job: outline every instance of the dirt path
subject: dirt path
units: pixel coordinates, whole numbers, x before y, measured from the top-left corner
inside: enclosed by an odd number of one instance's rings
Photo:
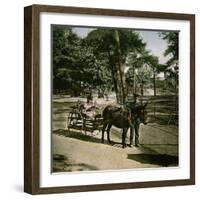
[[[112,129],[111,138],[114,142],[111,146],[106,140],[104,145],[101,142],[101,135],[99,132],[95,132],[92,136],[89,132],[87,136],[78,131],[73,131],[61,130],[54,131],[53,138],[54,169],[54,172],[65,171],[77,171],[100,170],[122,169],[145,168],[150,168],[172,166],[177,166],[178,162],[178,157],[177,136],[173,135],[170,139],[166,136],[166,132],[162,132],[158,128],[157,133],[154,129],[154,124],[148,127],[143,125],[141,128],[140,143],[142,144],[138,147],[127,147],[123,150],[121,143],[121,138],[118,130],[115,128]]]
[[[133,159],[134,155],[139,159],[138,155],[142,155],[142,151],[138,148],[132,147],[134,148],[129,148],[123,149],[118,147],[105,144],[84,141],[73,138],[56,135],[53,135],[54,147],[53,145],[54,159],[58,162],[54,166],[54,171],[67,171],[98,170],[121,169],[155,167],[159,167],[159,165],[139,162]]]
[[[159,167],[174,166],[178,166],[178,135],[177,126],[171,125],[159,125],[155,123],[151,123],[147,125],[140,125],[140,147],[128,147],[123,149],[121,144],[121,134],[119,129],[113,127],[111,130],[111,140],[116,143],[109,145],[106,140],[104,145],[100,142],[101,134],[97,131],[92,134],[88,132],[87,135],[75,130],[67,131],[66,124],[67,116],[71,105],[73,105],[77,102],[77,98],[60,97],[54,99],[53,112],[53,139],[52,137],[53,145],[53,172],[70,171],[111,170],[116,169],[151,168]],[[113,98],[108,101],[97,102],[102,105],[113,103]],[[127,138],[127,144],[129,139]]]

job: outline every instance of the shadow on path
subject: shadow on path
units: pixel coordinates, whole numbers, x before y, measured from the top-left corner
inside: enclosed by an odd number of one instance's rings
[[[126,158],[145,164],[151,164],[160,165],[164,167],[173,166],[178,166],[178,158],[177,156],[173,156],[165,154],[156,154],[158,155],[154,154],[128,154],[128,157]]]
[[[91,135],[86,135],[80,132],[76,131],[67,130],[61,129],[59,129],[54,131],[53,130],[54,134],[60,135],[71,138],[78,139],[84,141],[86,141],[96,143],[101,143],[101,139],[99,138],[94,137]]]
[[[72,138],[84,141],[95,143],[102,143],[101,140],[101,133],[89,133],[89,135],[84,134],[79,131],[66,130],[62,129],[57,129],[59,130],[54,130],[53,133],[61,136]],[[120,148],[122,147],[122,143],[118,142],[116,142],[112,140],[111,143],[108,143],[107,139],[104,139],[104,144],[108,144],[112,146]],[[100,138],[97,138],[97,135],[100,135]]]
[[[94,166],[83,163],[75,163],[71,160],[66,157],[66,156],[59,154],[54,154],[53,157],[53,172],[64,172],[81,171],[85,171],[98,170],[98,168]]]

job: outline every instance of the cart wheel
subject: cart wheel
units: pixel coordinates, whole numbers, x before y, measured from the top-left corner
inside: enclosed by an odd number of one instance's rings
[[[69,132],[70,130],[69,126],[71,125],[71,117],[72,113],[70,112],[67,118],[66,123],[66,128]]]
[[[87,134],[86,127],[85,123],[86,123],[85,119],[82,115],[82,131],[86,136]]]

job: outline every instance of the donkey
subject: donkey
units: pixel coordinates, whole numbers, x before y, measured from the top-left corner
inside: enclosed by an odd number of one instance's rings
[[[109,143],[111,143],[110,136],[110,130],[113,125],[118,128],[122,128],[122,147],[125,148],[126,144],[126,138],[128,129],[131,128],[130,139],[130,145],[132,145],[133,135],[134,129],[137,136],[138,134],[139,124],[142,123],[146,124],[147,122],[147,113],[146,108],[147,104],[144,105],[134,106],[130,108],[130,107],[121,108],[116,106],[109,105],[104,109],[102,114],[103,118],[102,138],[101,139],[103,144],[104,142],[104,134],[106,127],[107,129],[107,139]],[[136,146],[138,145],[138,137],[136,137],[135,142],[137,143]]]

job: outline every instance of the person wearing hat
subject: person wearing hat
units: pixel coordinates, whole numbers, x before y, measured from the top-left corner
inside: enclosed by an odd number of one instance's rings
[[[134,135],[135,137],[135,146],[138,147],[139,143],[139,131],[140,119],[136,117],[131,121],[130,122],[130,141],[131,141],[130,145],[132,145],[133,137]],[[134,94],[133,97],[132,101],[130,100],[126,102],[126,107],[132,111],[133,113],[134,111],[135,109],[136,111],[136,107],[140,105],[137,104],[141,104],[137,101],[137,97],[139,96],[138,94]]]

